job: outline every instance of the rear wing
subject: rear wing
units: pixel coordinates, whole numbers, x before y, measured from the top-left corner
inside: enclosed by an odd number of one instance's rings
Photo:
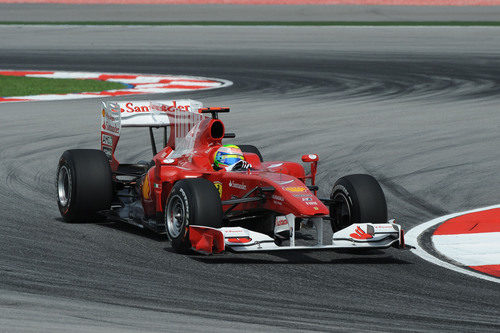
[[[110,107],[116,111],[114,112],[120,111],[120,121],[121,127],[159,127],[168,126],[172,123],[169,119],[168,113],[177,110],[191,112],[198,112],[198,110],[203,108],[203,103],[201,102],[189,99],[184,99],[180,100],[164,100],[146,101],[146,100],[123,102],[102,102],[104,110]]]
[[[101,149],[109,158],[112,169],[116,170],[119,164],[116,158],[116,149],[119,139],[122,127],[148,127],[151,139],[153,154],[156,155],[156,146],[153,134],[152,128],[164,128],[164,147],[169,143],[174,143],[175,137],[171,137],[167,143],[167,127],[174,125],[175,114],[183,113],[192,114],[199,114],[198,111],[204,107],[201,102],[189,99],[183,99],[181,100],[135,101],[121,102],[102,102],[101,133]]]

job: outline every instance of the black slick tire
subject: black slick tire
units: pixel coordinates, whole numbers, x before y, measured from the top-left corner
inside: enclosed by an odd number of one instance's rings
[[[216,228],[222,227],[223,216],[221,200],[218,191],[212,182],[202,178],[196,179],[186,179],[177,181],[174,185],[166,201],[164,212],[164,217],[165,227],[173,249],[177,252],[183,253],[189,251],[191,247],[189,239],[189,225],[198,225]]]
[[[370,175],[362,174],[355,174],[342,177],[336,181],[333,187],[330,198],[331,202],[330,207],[330,216],[333,233],[355,223],[387,223],[387,206],[385,196],[382,189],[376,179]]]
[[[98,212],[110,209],[112,200],[113,190],[112,173],[109,162],[103,151],[91,149],[76,149],[65,151],[59,160],[56,177],[56,188],[58,205],[61,215],[66,222],[79,222],[96,218]]]

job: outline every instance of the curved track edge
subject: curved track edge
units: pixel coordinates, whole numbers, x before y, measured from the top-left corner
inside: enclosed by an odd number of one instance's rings
[[[69,100],[88,98],[100,98],[132,95],[157,94],[180,92],[185,92],[197,90],[208,90],[228,87],[233,84],[231,81],[220,79],[196,76],[180,75],[158,74],[113,73],[95,72],[71,71],[21,70],[6,70],[0,69],[0,76],[16,76],[36,78],[61,79],[82,79],[102,81],[110,81],[124,84],[126,88],[93,92],[68,93],[64,94],[45,94],[22,96],[14,96],[0,97],[0,103],[13,102],[27,102],[46,101]]]
[[[414,254],[427,261],[436,265],[464,274],[496,283],[500,283],[500,279],[465,269],[442,260],[429,253],[419,244],[420,236],[427,230],[432,227],[444,222],[449,219],[463,215],[497,208],[500,208],[500,204],[488,206],[466,211],[445,215],[423,223],[409,230],[405,235],[406,244],[413,247],[411,250]]]

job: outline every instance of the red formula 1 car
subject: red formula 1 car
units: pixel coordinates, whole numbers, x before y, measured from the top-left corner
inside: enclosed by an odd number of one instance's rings
[[[222,139],[236,137],[231,133],[226,133],[224,124],[218,117],[219,113],[229,112],[229,108],[204,108],[200,102],[189,100],[168,101],[103,103],[101,127],[101,150],[79,149],[65,151],[59,161],[57,176],[58,205],[62,216],[66,221],[80,221],[98,216],[123,221],[161,233],[166,233],[174,249],[181,252],[192,250],[206,254],[219,253],[229,250],[237,252],[261,251],[371,248],[404,247],[403,232],[399,225],[387,220],[387,208],[384,194],[378,182],[372,176],[360,174],[344,176],[336,181],[328,199],[319,199],[316,195],[318,188],[314,182],[319,158],[315,153],[302,156],[302,162],[311,164],[308,175],[301,163],[282,161],[264,161],[258,149],[250,145],[240,145],[245,159],[251,166],[241,170],[215,170],[213,164],[215,152],[220,148]],[[123,127],[148,127],[154,156],[152,161],[124,164],[118,162],[116,149]],[[316,231],[314,244],[301,244],[298,235],[307,228]],[[163,131],[163,148],[157,153],[154,128]],[[329,238],[323,232],[325,222],[329,222],[334,234]]]

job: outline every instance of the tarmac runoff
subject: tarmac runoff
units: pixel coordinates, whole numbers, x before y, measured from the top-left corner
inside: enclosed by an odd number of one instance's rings
[[[432,220],[416,227],[409,231],[406,236],[408,244],[415,247],[413,250],[415,254],[433,263],[467,274],[497,282],[500,275],[500,205],[476,210],[448,215]],[[5,102],[42,101],[129,95],[218,88],[231,85],[233,83],[226,80],[187,76],[151,75],[57,71],[20,71],[0,70],[0,75],[9,75],[58,79],[67,78],[92,79],[119,82],[129,85],[130,89],[124,89],[89,93],[48,95],[39,95],[16,97],[0,97],[0,103]],[[441,255],[447,258],[447,262],[442,261],[419,246],[418,240],[424,232],[440,223],[431,236],[433,248]],[[482,275],[460,267],[467,267],[493,277],[493,280]]]
[[[468,211],[447,215],[432,220],[417,226],[409,231],[406,235],[406,243],[413,247],[412,252],[418,256],[432,263],[458,272],[490,281],[500,283],[500,204]],[[432,246],[436,253],[427,250],[422,246],[426,239],[425,232],[438,225],[432,233],[431,238]],[[439,256],[446,260],[440,260]]]
[[[128,73],[167,73],[226,78],[236,83],[227,89],[196,91],[176,96],[201,100],[207,105],[229,105],[233,110],[223,118],[228,127],[239,135],[236,143],[257,145],[269,160],[296,159],[303,153],[317,152],[322,160],[318,180],[326,192],[338,176],[350,173],[372,173],[382,182],[391,213],[405,228],[454,212],[500,203],[497,196],[500,180],[498,176],[499,144],[500,33],[497,28],[434,28],[170,27],[25,27],[2,26],[0,68]],[[500,285],[436,266],[408,252],[392,249],[371,255],[319,252],[282,257],[260,255],[189,258],[169,252],[169,244],[120,225],[110,226],[90,224],[69,225],[59,221],[54,199],[54,167],[64,149],[97,147],[96,99],[69,101],[0,104],[1,159],[0,208],[3,212],[0,235],[1,262],[0,323],[4,331],[99,331],[103,332],[144,331],[285,331],[398,330],[499,332],[498,304]],[[150,156],[149,138],[143,130],[132,130],[120,139],[125,148],[120,158],[131,162]],[[276,306],[286,294],[286,306]]]
[[[500,205],[475,210],[443,216],[422,224],[409,231],[406,236],[407,243],[413,247],[412,251],[417,255],[435,264],[466,274],[496,282],[500,282],[500,231]],[[232,85],[231,81],[188,76],[153,75],[57,71],[24,71],[0,70],[0,75],[10,75],[59,79],[68,78],[91,79],[119,82],[129,85],[130,89],[124,89],[89,93],[48,95],[39,95],[15,97],[0,97],[0,103],[7,102],[44,101],[131,95],[181,91],[213,89]],[[431,236],[433,248],[440,254],[448,260],[444,261],[423,249],[419,244],[419,240],[422,234],[439,224]],[[470,270],[474,270],[488,275],[479,274]]]
[[[231,81],[201,77],[172,75],[148,74],[112,73],[81,72],[63,71],[44,71],[0,70],[0,75],[19,76],[42,78],[63,79],[89,79],[118,82],[125,84],[129,88],[96,92],[89,92],[62,94],[50,94],[8,97],[0,97],[0,103],[11,102],[45,101],[62,100],[66,100],[90,98],[99,98],[113,96],[135,95],[165,93],[174,92],[185,92],[195,90],[203,90],[220,88],[232,85]]]
[[[31,3],[62,4],[135,4],[139,5],[150,4],[161,4],[165,5],[172,4],[201,5],[199,4],[219,4],[242,5],[392,5],[415,6],[490,6],[500,4],[500,0],[0,0],[0,3]]]
[[[139,4],[105,4],[101,1],[97,4],[85,4],[81,1],[78,5],[66,3],[6,3],[0,0],[0,24],[31,24],[35,23],[53,24],[58,22],[90,24],[112,24],[116,23],[143,24],[181,23],[186,24],[223,22],[230,24],[244,22],[263,23],[284,22],[289,24],[305,22],[320,24],[330,23],[357,24],[364,25],[368,22],[380,24],[394,22],[401,24],[401,22],[422,24],[426,22],[455,23],[473,22],[485,24],[485,22],[497,22],[500,16],[500,0],[496,0],[499,5],[481,6],[458,6],[458,1],[452,1],[456,5],[442,6],[420,6],[398,5],[340,5],[282,5],[276,4],[258,5],[254,3],[233,5],[221,4],[199,4],[195,5],[183,4],[147,4],[143,2]]]

